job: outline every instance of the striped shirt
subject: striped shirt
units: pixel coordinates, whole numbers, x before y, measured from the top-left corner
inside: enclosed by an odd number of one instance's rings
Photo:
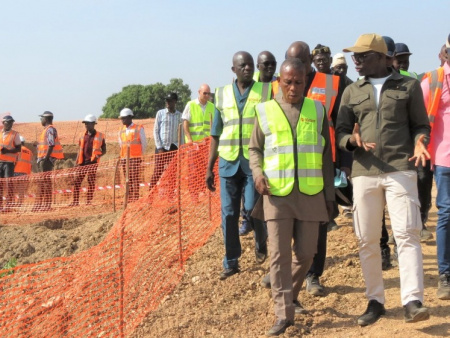
[[[181,121],[181,114],[178,110],[173,113],[170,113],[167,108],[157,111],[156,118],[154,128],[154,137],[155,141],[156,149],[162,149],[169,150],[171,144],[175,144],[178,148],[178,133],[177,135],[178,126]]]

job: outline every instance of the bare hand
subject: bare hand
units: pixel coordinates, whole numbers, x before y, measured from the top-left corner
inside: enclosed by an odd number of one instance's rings
[[[207,169],[206,176],[205,180],[207,188],[211,191],[214,192],[216,189],[214,181],[214,174],[211,170]]]
[[[270,186],[267,179],[264,175],[259,175],[255,180],[255,187],[259,194],[264,195],[271,195],[270,188]]]
[[[418,167],[420,163],[424,166],[426,165],[426,159],[430,159],[430,155],[428,151],[427,151],[423,141],[425,137],[424,133],[423,135],[420,135],[416,143],[414,150],[414,154],[410,159],[409,157],[409,161],[415,161],[415,166]]]
[[[368,151],[372,149],[375,149],[376,144],[372,142],[366,142],[362,141],[360,134],[360,127],[358,123],[355,123],[353,131],[352,130],[352,135],[349,140],[352,145],[354,146],[361,147],[365,149],[365,151]]]

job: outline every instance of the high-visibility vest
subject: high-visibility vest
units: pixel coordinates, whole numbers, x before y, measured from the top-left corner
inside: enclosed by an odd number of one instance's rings
[[[331,116],[338,93],[339,83],[339,77],[334,75],[317,72],[316,73],[307,94],[307,97],[321,102],[325,108],[328,120],[329,128],[330,140],[332,148],[332,154],[333,162],[336,162],[336,154],[335,135],[335,131],[333,121]]]
[[[207,101],[204,112],[197,100],[193,100],[188,103],[190,110],[191,118],[189,122],[189,131],[193,142],[200,141],[210,135],[211,118],[214,111],[214,103]],[[185,137],[185,141],[188,142],[186,135]]]
[[[48,141],[46,135],[46,133],[49,128],[53,128],[53,125],[48,125],[42,132],[40,136],[37,148],[38,152],[37,157],[40,158],[44,158],[46,155],[49,147],[48,145]],[[59,140],[59,139],[58,135],[54,140],[55,144],[50,155],[50,157],[52,157],[58,159],[64,159],[63,150]]]
[[[127,146],[130,145],[130,158],[142,157],[142,146],[141,142],[140,131],[143,126],[134,124],[128,128],[128,134],[126,132],[127,128],[124,124],[120,132],[121,146],[120,158],[127,158]]]
[[[235,161],[238,157],[241,143],[243,150],[243,156],[249,160],[248,145],[253,128],[255,119],[255,112],[254,108],[256,104],[270,100],[270,83],[266,83],[254,82],[250,91],[245,105],[241,115],[239,114],[233,90],[233,85],[229,85],[216,89],[216,107],[220,112],[223,123],[223,130],[219,140],[219,156],[228,161]]]
[[[13,150],[15,147],[14,141],[18,133],[14,130],[10,130],[7,134],[5,140],[0,133],[0,149],[3,148],[10,149],[8,150]],[[8,153],[2,154],[0,151],[0,160],[2,161],[11,162],[15,162],[17,158],[17,153]]]
[[[298,187],[301,192],[308,195],[314,195],[323,190],[324,185],[322,169],[322,162],[325,140],[321,134],[324,120],[324,111],[322,103],[305,97],[296,128],[296,137],[295,139],[289,122],[285,114],[277,102],[273,100],[257,105],[256,112],[261,129],[265,136],[263,171],[269,182],[271,194],[277,196],[285,196],[291,193],[294,188],[296,177],[298,181]]]
[[[32,153],[29,149],[22,145],[21,147],[21,151],[18,155],[14,170],[15,173],[23,173],[28,175],[31,174],[32,168]]]
[[[92,162],[97,162],[97,164],[100,160],[100,156],[102,155],[102,146],[104,138],[104,134],[100,132],[96,131],[96,133],[94,137],[93,144],[92,154],[90,160]],[[79,164],[83,164],[84,162],[84,137],[81,137],[79,141],[79,146],[80,146],[77,163]],[[87,131],[85,134],[86,135]]]
[[[256,82],[260,82],[260,71],[255,71],[253,76],[253,80]],[[278,73],[275,72],[272,78],[272,82],[274,81],[278,81],[279,78]]]
[[[405,71],[400,69],[399,72],[401,75],[410,77],[416,79],[418,79],[418,77],[416,73],[412,72]]]

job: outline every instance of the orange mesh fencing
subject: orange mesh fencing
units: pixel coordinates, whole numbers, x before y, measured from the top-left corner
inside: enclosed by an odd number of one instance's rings
[[[129,336],[149,312],[157,308],[162,301],[175,287],[182,277],[184,264],[194,251],[205,243],[220,223],[219,191],[211,193],[206,189],[204,181],[209,142],[205,141],[198,144],[182,145],[178,151],[145,157],[140,161],[129,161],[136,167],[129,171],[130,177],[124,185],[123,170],[127,171],[125,164],[115,161],[100,163],[96,169],[95,189],[90,205],[86,207],[88,184],[84,178],[80,189],[87,189],[80,193],[78,206],[69,206],[74,201],[73,182],[80,173],[88,174],[94,170],[93,166],[60,170],[49,173],[31,175],[28,179],[22,206],[11,205],[11,212],[2,214],[2,224],[23,223],[18,219],[27,219],[28,224],[34,219],[67,217],[101,213],[114,204],[120,208],[127,202],[127,207],[119,220],[100,244],[90,249],[69,257],[51,259],[35,264],[19,266],[11,270],[0,271],[0,327],[0,337],[120,337]],[[36,190],[47,178],[52,184],[51,190],[52,196],[50,210],[33,210]],[[1,181],[5,186],[26,184],[15,178]],[[130,179],[138,190],[132,190]],[[127,190],[129,199],[124,201]],[[133,170],[135,180],[130,178]]]

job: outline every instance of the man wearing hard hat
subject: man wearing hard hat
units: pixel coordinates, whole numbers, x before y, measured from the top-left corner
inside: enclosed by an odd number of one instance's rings
[[[93,114],[88,114],[83,120],[82,122],[85,126],[86,131],[83,136],[79,139],[79,151],[77,156],[75,174],[73,194],[73,201],[69,206],[79,206],[79,201],[80,189],[83,178],[87,175],[88,186],[86,202],[86,205],[91,205],[95,188],[95,185],[97,169],[100,158],[102,156],[106,153],[105,135],[103,133],[96,131],[95,126],[97,119]]]
[[[19,133],[11,129],[12,128],[14,121],[13,117],[9,115],[5,115],[2,120],[3,127],[2,132],[2,136],[0,140],[0,178],[6,178],[13,177],[14,171],[14,163],[17,158],[17,153],[19,153],[21,148],[20,137]],[[11,211],[7,206],[12,202],[13,194],[13,189],[6,180],[7,190],[6,207],[2,208],[3,199],[1,198],[3,195],[3,184],[0,184],[0,212],[6,212]]]
[[[139,198],[139,181],[141,170],[142,157],[145,151],[147,144],[144,127],[141,125],[137,125],[132,122],[133,114],[132,110],[128,108],[123,108],[120,113],[120,118],[123,125],[119,132],[118,139],[121,151],[120,150],[121,165],[125,176],[126,174],[126,161],[128,149],[129,147],[129,184],[130,188],[128,202],[135,201]]]

